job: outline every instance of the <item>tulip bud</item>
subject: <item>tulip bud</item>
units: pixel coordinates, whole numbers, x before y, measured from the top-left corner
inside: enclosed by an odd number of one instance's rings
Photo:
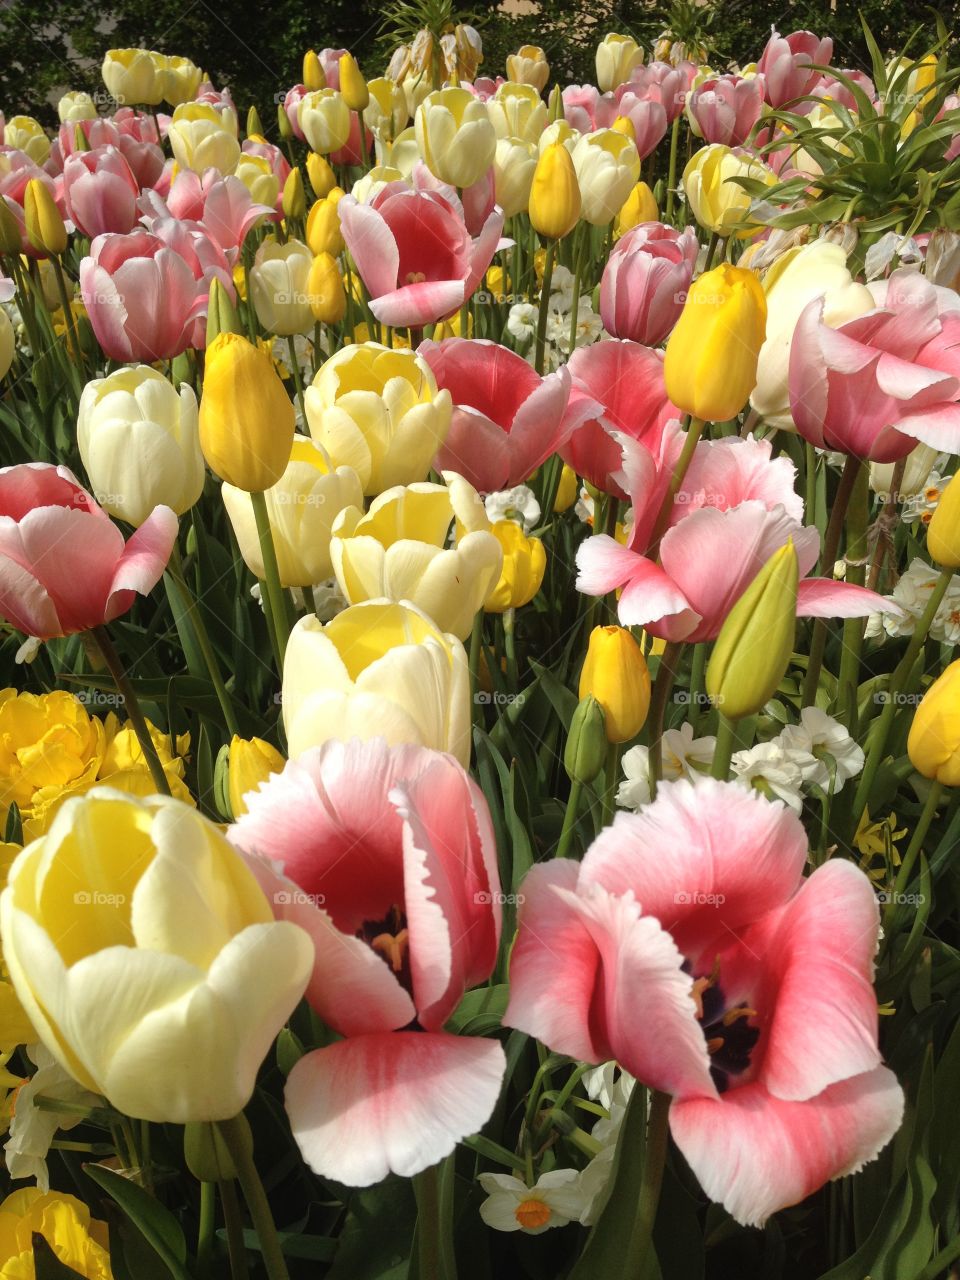
[[[559,84],[555,84],[549,95],[548,102],[548,115],[550,123],[555,122],[564,118],[564,110],[561,90]]]
[[[0,197],[0,253],[19,256],[22,250],[21,233],[20,227],[5,198]]]
[[[353,111],[363,111],[368,105],[370,96],[367,84],[353,55],[346,51],[339,59],[339,68],[340,90],[346,104]]]
[[[293,443],[295,411],[269,355],[236,333],[221,333],[207,350],[205,377],[199,415],[201,447],[208,465],[223,480],[248,492],[260,492],[274,485],[285,470]]]
[[[907,745],[908,756],[915,769],[923,776],[947,786],[960,786],[960,659],[950,663],[927,691],[917,708],[909,733]]]
[[[700,276],[692,285],[678,321],[668,341],[664,363],[664,377],[668,398],[680,409],[702,420],[727,421],[740,412],[756,384],[759,352],[765,337],[766,305],[764,293],[755,272],[723,264]]]
[[[640,223],[658,221],[659,212],[656,200],[648,184],[641,181],[636,183],[617,215],[614,224],[614,238],[617,239]]]
[[[610,743],[621,743],[632,739],[642,727],[648,714],[651,694],[651,682],[646,662],[640,647],[628,630],[618,626],[600,626],[593,629],[589,640],[587,653],[580,676],[579,697],[583,699],[592,694],[604,710],[606,736]]]
[[[546,566],[546,554],[541,539],[526,537],[520,526],[510,519],[494,522],[490,530],[500,543],[503,551],[503,565],[499,580],[483,604],[486,612],[502,613],[511,608],[518,608],[530,602],[540,589]]]
[[[588,694],[579,701],[571,720],[564,756],[564,767],[571,781],[586,786],[596,778],[604,766],[609,746],[606,732],[604,711],[599,701],[592,694]]]
[[[578,480],[575,470],[564,462],[553,508],[555,513],[561,513],[569,509],[577,501],[578,491]]]
[[[774,694],[787,668],[794,647],[799,569],[796,551],[792,539],[772,555],[727,615],[716,641],[706,670],[706,691],[724,716],[733,721],[759,712]]]
[[[229,746],[228,765],[228,796],[234,821],[247,811],[245,796],[256,789],[272,774],[282,772],[285,762],[284,757],[270,744],[260,738],[244,739],[234,734]]]
[[[308,246],[314,255],[326,254],[336,257],[344,248],[337,203],[330,194],[326,197],[317,200],[310,209],[306,224],[306,238]]]
[[[284,215],[287,219],[302,219],[306,212],[306,201],[301,170],[297,166],[290,171],[284,184],[282,196],[282,207]]]
[[[282,101],[277,108],[278,131],[282,141],[288,141],[294,137],[293,130],[288,116]]]
[[[206,348],[209,349],[215,339],[222,333],[241,333],[241,326],[236,309],[221,280],[213,275],[210,284],[206,323]]]
[[[50,256],[58,256],[64,253],[67,245],[67,236],[63,219],[49,190],[41,179],[29,179],[24,194],[24,209],[27,237],[35,249]]]
[[[336,184],[336,175],[325,157],[312,151],[307,154],[306,165],[309,181],[314,193],[317,198],[324,198]]]
[[[549,240],[559,240],[568,234],[578,222],[581,210],[581,195],[575,168],[570,153],[562,143],[556,142],[546,148],[537,163],[531,187],[528,209],[531,224],[540,235]]]
[[[233,1181],[237,1176],[236,1168],[227,1148],[215,1124],[207,1121],[195,1121],[187,1124],[184,1129],[184,1158],[190,1171],[200,1182],[214,1182]],[[245,1139],[250,1138],[250,1149],[252,1152],[252,1139],[248,1125],[244,1132]]]
[[[74,131],[74,148],[75,152],[83,152],[91,150],[89,141],[81,125],[76,123]]]
[[[309,273],[307,289],[310,300],[310,306],[315,320],[328,325],[336,325],[342,320],[346,310],[346,296],[340,271],[335,258],[328,253],[324,252],[316,255]]]
[[[308,91],[316,91],[327,87],[327,82],[323,67],[316,52],[311,49],[306,52],[303,58],[302,71],[302,82]]]
[[[960,480],[954,475],[944,490],[927,528],[927,549],[932,559],[944,568],[955,570],[960,569]]]
[[[263,127],[256,107],[252,105],[248,111],[246,126],[246,134],[249,139],[252,136],[263,136]]]

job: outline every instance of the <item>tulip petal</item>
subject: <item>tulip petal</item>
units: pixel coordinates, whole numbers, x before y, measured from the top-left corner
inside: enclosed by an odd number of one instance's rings
[[[62,627],[55,607],[46,590],[31,573],[0,551],[0,616],[25,634],[45,639],[51,638],[62,634]],[[2,531],[0,531],[0,545],[2,545]]]
[[[797,596],[797,617],[859,617],[878,612],[902,616],[903,610],[892,600],[858,585],[824,578],[810,578],[799,581]]]
[[[464,302],[466,295],[464,282],[460,280],[435,280],[409,284],[371,299],[370,308],[376,319],[382,324],[392,327],[420,327],[440,320],[454,313]]]
[[[127,542],[114,571],[103,620],[108,622],[129,608],[133,593],[147,595],[158,582],[168,562],[178,531],[178,517],[168,506],[158,506]]]
[[[893,1073],[883,1066],[835,1085],[808,1102],[785,1102],[769,1096],[757,1081],[729,1091],[717,1100],[702,1098],[674,1102],[670,1109],[671,1134],[710,1199],[721,1203],[740,1224],[760,1227],[772,1213],[801,1201],[827,1181],[854,1172],[876,1157],[900,1126],[904,1105],[903,1093]]]
[[[459,1140],[478,1131],[486,1123],[497,1101],[506,1064],[503,1048],[494,1040],[417,1032],[395,1032],[351,1038],[305,1055],[294,1067],[286,1083],[285,1102],[293,1133],[306,1162],[318,1175],[352,1186],[367,1186],[380,1181],[391,1172],[407,1178],[434,1164],[450,1153]]]

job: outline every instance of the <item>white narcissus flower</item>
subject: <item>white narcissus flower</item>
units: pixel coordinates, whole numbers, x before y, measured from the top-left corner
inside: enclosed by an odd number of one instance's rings
[[[735,752],[732,758],[732,768],[735,782],[758,790],[769,799],[780,799],[797,813],[801,812],[803,804],[801,790],[804,779],[802,766],[797,756],[773,742],[756,744],[752,749]]]
[[[928,524],[939,503],[945,488],[952,478],[951,476],[943,476],[936,469],[931,470],[919,492],[911,496],[903,503],[902,518],[907,524],[919,520],[924,524]]]
[[[86,1089],[69,1075],[41,1043],[27,1047],[27,1054],[38,1068],[30,1080],[17,1090],[7,1141],[4,1146],[4,1159],[9,1176],[14,1179],[35,1178],[38,1187],[45,1192],[49,1190],[49,1173],[46,1159],[57,1130],[67,1131],[81,1122],[85,1116],[80,1112],[72,1113],[42,1108],[35,1103],[41,1097],[68,1103],[72,1105],[92,1108],[102,1104],[102,1098]]]
[[[529,534],[538,524],[541,514],[541,508],[532,490],[527,485],[517,485],[512,488],[488,494],[484,500],[485,511],[489,520],[493,523],[509,519],[521,524],[524,533]]]
[[[860,773],[864,764],[864,752],[848,733],[844,726],[816,706],[802,708],[799,724],[787,726],[776,739],[777,743],[791,753],[798,753],[811,759],[801,766],[805,781],[825,789],[830,785],[831,770],[823,756],[830,756],[835,764],[835,791],[841,790],[845,782]]]
[[[888,597],[903,610],[902,616],[889,613],[882,615],[870,615],[865,633],[868,638],[881,638],[884,631],[892,637],[912,635],[917,621],[922,615],[939,576],[938,572],[919,557],[915,557]],[[960,638],[960,575],[954,575],[930,627],[929,636],[937,642],[956,644]]]
[[[708,774],[715,750],[716,738],[710,735],[695,739],[692,725],[685,721],[679,728],[667,730],[662,734],[662,777],[666,782],[686,778],[695,783]],[[649,748],[637,745],[624,753],[621,762],[625,777],[618,790],[615,800],[618,806],[636,811],[651,800],[649,781]]]
[[[558,1169],[542,1175],[532,1188],[514,1176],[494,1173],[480,1174],[479,1181],[489,1198],[480,1206],[480,1215],[486,1225],[496,1230],[510,1232],[521,1230],[534,1236],[579,1219],[584,1207],[584,1195],[580,1186],[580,1173],[573,1169]]]
[[[536,305],[528,303],[517,303],[511,306],[507,320],[507,330],[517,341],[521,347],[531,342],[535,337],[539,312]]]
[[[596,1221],[605,1203],[608,1189],[612,1175],[616,1148],[616,1134],[613,1141],[606,1145],[587,1165],[579,1174],[578,1187],[583,1200],[583,1206],[579,1219],[581,1225],[592,1226]]]
[[[649,748],[642,746],[634,746],[624,753],[621,762],[624,777],[617,789],[615,800],[617,806],[636,811],[652,800],[649,778]]]

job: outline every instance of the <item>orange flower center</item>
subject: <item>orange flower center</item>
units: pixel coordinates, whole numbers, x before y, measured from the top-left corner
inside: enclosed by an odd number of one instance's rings
[[[526,1229],[536,1229],[544,1226],[549,1222],[551,1215],[551,1210],[547,1204],[540,1200],[531,1198],[520,1203],[515,1210],[515,1216],[520,1226]]]

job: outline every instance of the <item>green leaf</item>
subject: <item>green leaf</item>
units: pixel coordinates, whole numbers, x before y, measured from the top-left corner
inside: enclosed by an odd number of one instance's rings
[[[185,1265],[187,1253],[183,1232],[176,1218],[141,1186],[102,1165],[86,1163],[83,1167],[87,1175],[110,1196],[158,1255],[174,1280],[191,1280]]]
[[[83,1272],[78,1272],[61,1261],[43,1236],[35,1232],[32,1237],[36,1280],[76,1280],[83,1277]]]
[[[467,992],[447,1022],[446,1029],[455,1034],[481,1036],[489,1035],[500,1029],[509,998],[509,985],[504,983]]]
[[[324,1280],[405,1280],[408,1270],[411,1243],[416,1216],[416,1208],[411,1181],[392,1178],[376,1186],[355,1192],[350,1199],[346,1218],[333,1265]]]
[[[926,1159],[918,1155],[890,1194],[871,1233],[859,1250],[844,1262],[821,1276],[820,1280],[901,1280],[916,1275],[930,1257],[936,1240],[936,1232],[930,1216],[930,1206],[937,1185]]]
[[[337,1241],[330,1237],[278,1231],[277,1236],[285,1257],[306,1259],[319,1262],[328,1262],[335,1256],[337,1249]],[[247,1249],[260,1252],[260,1245],[256,1230],[244,1229],[243,1234],[244,1244]],[[219,1229],[216,1235],[225,1241],[227,1237],[226,1229]]]

